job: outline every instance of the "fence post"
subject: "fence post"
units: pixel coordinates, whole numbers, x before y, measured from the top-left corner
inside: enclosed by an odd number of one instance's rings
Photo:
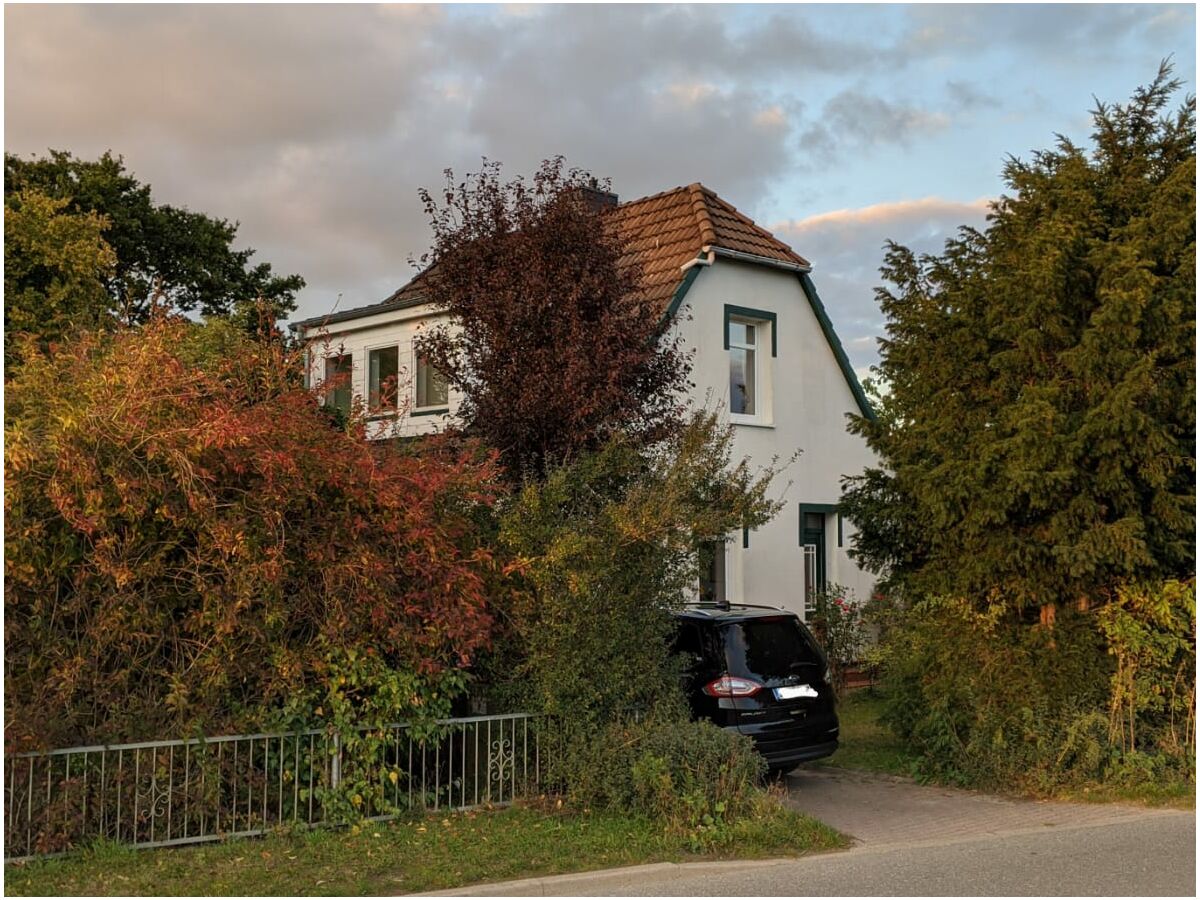
[[[342,757],[342,745],[340,733],[335,733],[334,738],[334,752],[331,762],[331,788],[336,790],[339,786],[341,781]]]

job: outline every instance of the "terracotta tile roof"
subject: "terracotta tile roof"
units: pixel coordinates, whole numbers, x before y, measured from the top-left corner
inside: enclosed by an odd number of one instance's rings
[[[693,184],[620,204],[606,214],[613,227],[619,230],[626,248],[623,264],[642,266],[644,292],[647,298],[660,303],[666,310],[683,276],[681,267],[699,255],[703,247],[715,247],[807,267],[809,262],[701,183]],[[423,272],[379,303],[294,324],[294,329],[314,324],[335,322],[417,305],[421,302]]]
[[[643,285],[647,297],[668,305],[682,277],[681,267],[700,253],[703,247],[712,246],[805,266],[809,265],[806,260],[702,184],[693,184],[621,204],[610,213],[625,242],[628,263],[642,265]]]

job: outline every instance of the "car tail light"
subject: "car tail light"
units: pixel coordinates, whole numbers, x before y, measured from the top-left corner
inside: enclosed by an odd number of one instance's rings
[[[723,675],[704,686],[703,691],[712,697],[747,697],[752,696],[762,689],[763,685],[758,682],[748,678],[727,675]]]

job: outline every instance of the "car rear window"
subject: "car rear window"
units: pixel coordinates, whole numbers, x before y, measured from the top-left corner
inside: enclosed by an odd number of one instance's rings
[[[812,666],[824,667],[819,651],[796,619],[790,616],[756,618],[729,624],[724,629],[726,635],[725,646],[728,669],[731,674],[751,677],[764,682],[781,679],[800,673]]]

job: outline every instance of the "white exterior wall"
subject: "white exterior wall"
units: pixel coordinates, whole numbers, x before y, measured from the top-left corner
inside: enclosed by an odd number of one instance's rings
[[[694,352],[691,380],[696,383],[694,403],[719,402],[728,419],[729,397],[729,355],[724,338],[726,304],[775,314],[777,355],[772,358],[770,343],[763,334],[758,342],[759,402],[766,401],[762,424],[735,424],[734,453],[766,466],[775,455],[784,461],[799,448],[801,455],[775,481],[771,493],[786,503],[774,520],[749,535],[749,547],[744,549],[741,532],[729,536],[726,572],[727,597],[730,601],[784,606],[803,616],[804,555],[800,544],[800,504],[837,504],[842,475],[859,473],[876,462],[864,441],[846,430],[846,414],[859,408],[795,273],[717,258],[712,266],[703,268],[685,297],[676,326]],[[842,547],[838,547],[836,513],[825,516],[826,581],[850,587],[859,601],[867,600],[875,579],[858,568],[848,555],[853,527],[844,519]]]
[[[799,520],[801,504],[837,504],[843,474],[857,474],[876,461],[862,439],[847,432],[845,415],[859,408],[795,273],[718,258],[712,266],[704,267],[687,293],[675,325],[694,352],[691,379],[696,385],[692,403],[718,402],[729,418],[729,351],[724,348],[725,304],[775,313],[777,355],[772,358],[768,340],[759,340],[759,401],[769,408],[762,424],[735,424],[734,453],[765,466],[776,456],[785,461],[799,448],[802,455],[777,477],[771,493],[786,504],[774,520],[749,534],[749,547],[744,549],[741,532],[729,536],[726,572],[727,597],[730,601],[783,606],[804,616],[804,573]],[[405,396],[414,403],[412,340],[418,329],[438,320],[425,306],[334,323],[310,348],[310,384],[324,377],[324,357],[342,352],[353,355],[353,395],[367,397],[367,352],[380,346],[400,346],[401,412],[372,422],[372,437],[427,434],[445,426],[447,416],[414,416],[403,408]],[[875,579],[855,565],[848,555],[853,526],[844,520],[842,542],[838,547],[838,516],[829,513],[825,518],[826,581],[848,586],[860,601],[868,598]],[[450,391],[450,416],[456,411],[459,397]]]
[[[429,434],[444,428],[449,416],[439,414],[423,415],[415,407],[415,382],[416,362],[413,352],[413,340],[418,330],[438,321],[438,317],[430,312],[427,307],[414,307],[356,319],[327,326],[320,337],[313,338],[309,348],[309,383],[315,385],[324,380],[325,360],[328,356],[350,355],[353,362],[351,388],[355,401],[367,402],[368,356],[371,350],[389,346],[399,346],[398,412],[393,415],[387,414],[371,418],[368,435],[372,438]],[[459,398],[451,388],[449,399],[450,415],[456,411]]]

